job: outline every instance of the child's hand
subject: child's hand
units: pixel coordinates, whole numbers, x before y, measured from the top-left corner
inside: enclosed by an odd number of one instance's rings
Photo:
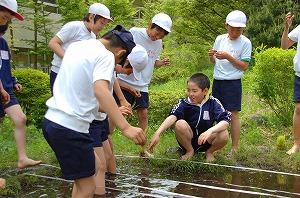
[[[206,131],[199,136],[198,140],[198,144],[201,145],[205,143],[211,135],[213,133],[209,130]]]
[[[1,91],[1,99],[3,104],[7,104],[10,100],[10,95],[3,89],[1,89],[0,93]]]
[[[158,142],[160,138],[160,135],[156,133],[155,133],[153,137],[152,138],[150,145],[149,144],[148,149],[152,154],[154,150],[154,148]]]
[[[208,53],[209,57],[213,57],[217,52],[217,50],[211,49],[210,49]]]
[[[146,141],[146,137],[145,134],[141,128],[131,126],[122,131],[123,135],[128,138],[135,142],[135,144],[141,145],[145,145]]]
[[[162,61],[163,65],[170,65],[170,59],[168,58],[164,58]]]
[[[218,51],[215,53],[215,57],[218,59],[228,59],[229,54],[226,52],[222,51]]]
[[[294,20],[294,14],[293,16],[291,12],[288,12],[285,17],[285,21],[284,22],[285,28],[288,29],[292,24],[293,18]]]
[[[20,92],[22,89],[22,85],[18,83],[17,82],[14,86],[15,90],[18,92]]]
[[[127,116],[132,116],[133,114],[131,107],[129,108],[130,107],[120,106],[119,109],[122,114],[122,115]]]

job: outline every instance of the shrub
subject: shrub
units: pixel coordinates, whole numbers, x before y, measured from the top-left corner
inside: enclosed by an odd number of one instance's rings
[[[279,120],[283,125],[288,126],[291,124],[293,108],[294,108],[293,99],[293,86],[294,78],[293,63],[292,61],[295,54],[295,50],[285,50],[277,48],[270,48],[257,53],[254,55],[255,59],[255,65],[253,69],[254,74],[253,85],[255,93],[267,104],[268,104],[279,119]]]
[[[22,92],[16,94],[22,108],[27,117],[29,123],[33,124],[39,127],[41,126],[41,122],[43,118],[47,108],[45,104],[46,100],[51,96],[49,82],[49,76],[41,71],[33,69],[17,69],[13,71],[14,76],[16,77],[23,88]]]

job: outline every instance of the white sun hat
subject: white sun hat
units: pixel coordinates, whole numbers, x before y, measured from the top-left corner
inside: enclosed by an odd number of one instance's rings
[[[17,12],[18,6],[17,1],[15,0],[0,0],[0,5],[11,11],[13,14],[13,16],[19,20],[23,21],[24,19],[24,17],[20,14]]]
[[[144,47],[143,47],[140,45],[136,45],[132,50],[132,52],[128,55],[127,59],[128,57],[129,62],[133,69],[133,74],[136,80],[140,80],[141,78],[141,71],[147,66],[148,62],[148,56],[147,52]]]
[[[227,24],[233,27],[246,27],[246,24],[247,20],[246,16],[242,11],[238,10],[235,10],[231,12],[227,15],[226,20],[226,24]]]
[[[172,22],[171,17],[164,13],[158,13],[160,14],[156,14],[152,19],[152,23],[156,24],[157,25],[163,29],[168,32],[171,32]]]
[[[89,7],[89,13],[102,16],[103,17],[112,21],[114,20],[110,17],[110,10],[103,4],[99,3],[95,3],[93,4]]]

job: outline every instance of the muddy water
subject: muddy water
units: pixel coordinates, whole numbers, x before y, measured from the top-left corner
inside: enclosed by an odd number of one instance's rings
[[[246,170],[227,167],[220,167],[203,164],[196,169],[191,169],[188,164],[183,164],[179,161],[170,163],[161,161],[157,163],[153,160],[142,159],[118,158],[118,170],[116,175],[107,175],[106,179],[107,193],[106,197],[188,197],[216,197],[220,198],[239,197],[300,197],[300,175],[269,172],[262,172],[258,170]],[[72,182],[61,179],[59,168],[43,165],[35,168],[27,169],[20,172],[16,170],[9,170],[0,174],[0,176],[7,179],[8,186],[4,190],[0,190],[0,197],[71,197]]]

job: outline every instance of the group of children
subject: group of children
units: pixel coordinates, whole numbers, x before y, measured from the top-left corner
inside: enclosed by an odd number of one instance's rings
[[[54,51],[50,77],[50,83],[52,96],[46,103],[48,107],[43,124],[43,133],[46,140],[54,152],[60,165],[63,177],[74,181],[72,197],[91,197],[105,194],[105,172],[116,173],[116,164],[109,135],[116,125],[124,135],[136,144],[141,145],[144,153],[152,152],[159,141],[161,133],[175,124],[175,136],[179,145],[184,151],[181,160],[188,160],[197,152],[205,152],[206,161],[214,161],[214,152],[224,147],[229,139],[227,128],[231,126],[232,149],[230,155],[237,153],[241,125],[239,115],[241,108],[242,86],[241,80],[244,71],[248,68],[251,57],[252,46],[250,40],[242,35],[246,25],[247,17],[242,11],[236,10],[229,13],[226,18],[225,26],[227,33],[217,37],[213,47],[208,53],[211,62],[215,64],[212,91],[212,96],[209,95],[210,81],[208,77],[202,73],[193,74],[187,81],[187,97],[179,100],[170,113],[154,134],[148,147],[145,146],[148,126],[149,88],[154,68],[171,64],[169,59],[159,59],[162,48],[162,39],[171,32],[172,20],[167,14],[159,13],[153,17],[147,28],[132,27],[129,31],[120,25],[107,32],[99,39],[96,35],[112,20],[109,9],[101,3],[95,3],[90,6],[89,11],[82,21],[75,21],[65,24],[61,29],[49,42],[49,47]],[[21,86],[11,75],[10,62],[10,55],[5,39],[0,39],[2,65],[0,91],[3,103],[1,107],[12,119],[16,126],[15,135],[19,156],[18,167],[23,168],[41,163],[27,158],[25,151],[25,132],[26,118],[11,89],[21,90]],[[300,105],[300,76],[299,55],[298,50],[295,59],[295,98],[296,105],[294,115],[294,146],[287,152],[291,154],[298,151],[300,147]],[[17,13],[17,4],[15,0],[0,0],[0,15],[8,14],[0,19],[0,23],[7,26],[13,16],[23,21],[23,17]],[[282,48],[288,48],[300,39],[298,27],[288,35],[288,31],[293,17],[289,12],[285,20],[285,27],[282,39]],[[133,115],[132,108],[137,110],[139,127],[132,127],[123,116]]]

